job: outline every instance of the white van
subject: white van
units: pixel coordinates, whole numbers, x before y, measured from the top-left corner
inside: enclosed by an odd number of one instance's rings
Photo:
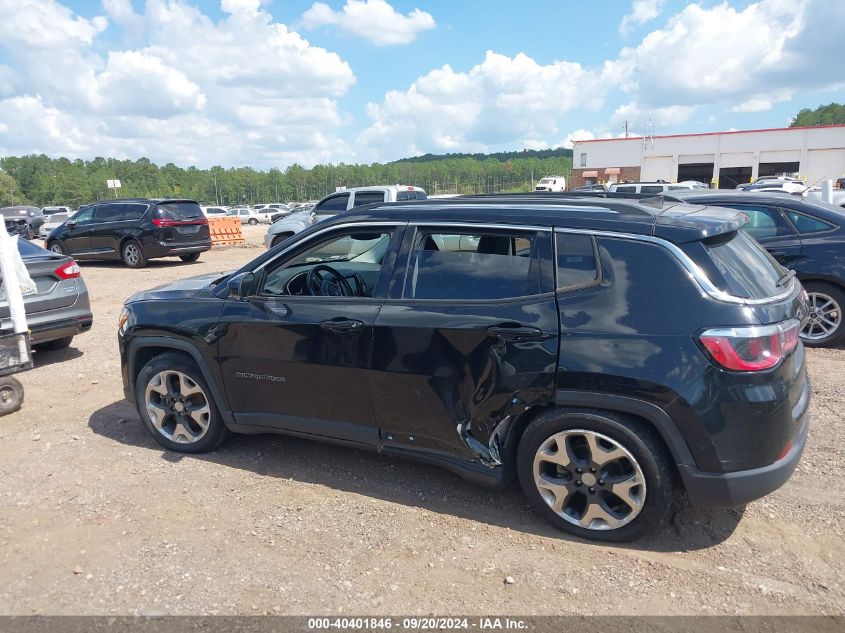
[[[562,192],[566,190],[566,181],[564,177],[558,176],[547,176],[538,181],[535,187],[535,191]]]
[[[669,191],[686,190],[690,190],[698,188],[693,185],[691,181],[677,183],[655,182],[633,182],[613,183],[609,185],[608,191],[613,193],[661,194]]]

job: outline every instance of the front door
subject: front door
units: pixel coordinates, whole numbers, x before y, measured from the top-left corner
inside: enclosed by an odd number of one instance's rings
[[[257,291],[248,300],[228,300],[223,310],[218,351],[227,394],[236,422],[375,445],[378,440],[368,376],[372,354],[373,326],[383,301],[401,231],[396,225],[356,225],[352,227],[339,227],[313,236],[292,250],[279,256],[256,269]]]
[[[90,228],[91,250],[91,255],[99,259],[113,259],[120,258],[121,239],[131,234],[133,229],[147,210],[149,205],[142,203],[109,203],[97,206],[94,216],[94,222]]]
[[[71,256],[78,257],[86,257],[90,256],[91,245],[90,232],[93,222],[94,207],[86,207],[81,209],[71,218],[66,223],[66,232],[62,238],[63,246],[65,253]]]
[[[496,435],[501,423],[524,411],[526,407],[553,399],[558,348],[558,314],[553,290],[550,231],[440,225],[408,229],[388,298],[375,321],[372,383],[376,415],[386,446],[463,458],[476,457],[488,462],[496,460]]]

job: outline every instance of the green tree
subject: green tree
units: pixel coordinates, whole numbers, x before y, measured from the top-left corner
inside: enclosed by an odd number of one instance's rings
[[[834,125],[845,124],[845,105],[833,102],[827,105],[823,105],[818,107],[814,110],[807,108],[800,110],[796,117],[790,122],[790,127],[809,127],[827,125]]]
[[[17,182],[14,178],[4,171],[0,171],[0,206],[10,206],[24,203],[26,201],[22,196]]]

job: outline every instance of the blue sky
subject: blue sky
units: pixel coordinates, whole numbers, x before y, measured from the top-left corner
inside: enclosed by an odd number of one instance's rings
[[[686,3],[668,0],[610,0],[605,3],[537,0],[533,2],[361,0],[4,0],[0,4],[0,154],[39,152],[76,158],[104,155],[206,166],[214,164],[283,168],[292,163],[383,161],[425,152],[484,151],[561,146],[571,139],[620,135],[627,120],[632,133],[642,133],[650,120],[656,134],[786,126],[797,110],[845,98],[845,81],[838,78],[845,46],[828,25],[845,23],[845,4],[839,0],[771,0]]]

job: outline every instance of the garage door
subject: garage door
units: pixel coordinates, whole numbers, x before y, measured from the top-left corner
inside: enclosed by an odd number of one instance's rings
[[[659,180],[672,181],[674,176],[673,169],[673,156],[655,156],[644,158],[641,176],[642,181],[655,181]]]
[[[814,182],[821,179],[836,179],[845,175],[845,149],[822,149],[818,150],[808,150],[807,163],[801,170],[806,175],[809,182]]]

